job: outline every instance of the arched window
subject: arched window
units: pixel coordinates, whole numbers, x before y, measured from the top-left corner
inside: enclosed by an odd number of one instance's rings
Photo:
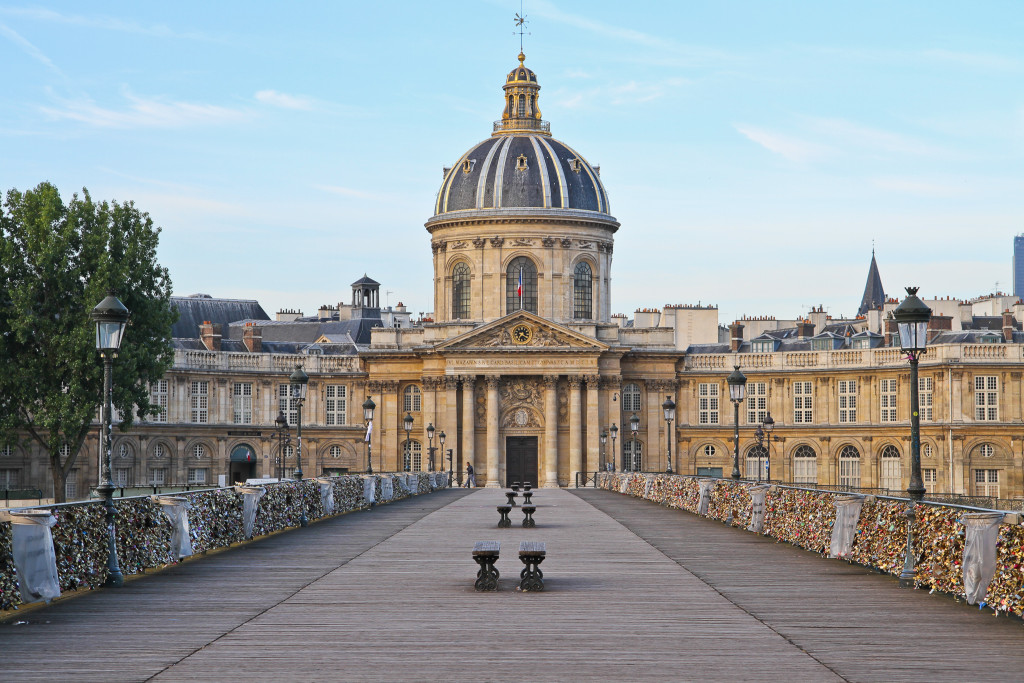
[[[839,485],[849,487],[860,487],[860,454],[856,447],[847,444],[841,451],[839,457]]]
[[[14,452],[12,445],[6,445],[0,446],[0,457],[12,457]]]
[[[590,265],[585,262],[581,262],[576,265],[574,272],[574,319],[591,319],[593,316],[592,293],[592,271]]]
[[[815,451],[809,445],[800,445],[794,453],[793,470],[793,481],[796,483],[813,484],[817,484],[816,457]]]
[[[633,382],[624,386],[622,392],[622,410],[625,412],[641,412],[641,392],[639,386]]]
[[[537,271],[533,261],[526,257],[517,257],[510,262],[506,274],[506,313],[511,313],[518,310],[525,310],[537,314]]]
[[[206,453],[206,449],[204,445],[200,444],[195,444],[192,449],[192,454],[194,458],[199,459],[205,457]]]
[[[525,117],[526,113],[526,100],[524,95],[520,95],[518,99],[518,117]]]
[[[404,391],[404,405],[403,410],[406,412],[419,412],[421,409],[421,392],[418,386],[414,385],[408,385]]]
[[[403,445],[403,471],[409,472],[412,471],[420,471],[422,468],[422,446],[419,442],[411,440],[406,440]]]
[[[132,455],[132,451],[130,446],[125,443],[121,443],[118,447],[117,454],[119,458],[124,459],[129,459]]]
[[[994,456],[994,447],[990,444],[986,443],[979,446],[977,450],[978,454],[982,457],[988,458]]]
[[[881,452],[880,462],[880,486],[891,491],[897,491],[902,488],[901,483],[902,481],[900,455],[899,450],[894,446],[890,444],[884,447]]]
[[[642,442],[635,440],[631,440],[625,439],[623,445],[623,465],[622,469],[625,471],[634,471],[638,472],[643,471]]]
[[[714,457],[716,454],[716,446],[709,444],[704,446],[703,450],[705,457]]]
[[[768,451],[764,446],[756,445],[747,450],[746,461],[746,479],[765,479],[765,465],[768,460]]]
[[[470,278],[471,272],[469,267],[465,262],[460,262],[454,268],[452,272],[452,319],[466,319],[470,318],[470,309],[471,293]]]
[[[337,445],[332,445],[329,450],[329,454],[331,458],[341,458],[341,447]]]

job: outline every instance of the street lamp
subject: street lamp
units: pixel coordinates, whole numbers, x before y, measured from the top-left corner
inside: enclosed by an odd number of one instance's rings
[[[288,432],[288,426],[287,419],[282,410],[275,420],[276,429],[278,434],[279,441],[278,464],[278,480],[283,479],[286,465],[285,456],[285,447],[290,444],[290,436]]]
[[[442,457],[443,459],[444,448],[446,436],[445,431],[441,430],[438,435],[439,441],[439,449],[442,453]],[[441,468],[441,472],[443,472],[443,460],[442,458]]]
[[[635,464],[635,461],[637,449],[637,436],[640,420],[636,414],[634,413],[630,419],[630,426],[632,437],[632,451],[629,458],[629,464],[628,468],[623,468],[628,471],[632,471]]]
[[[662,406],[664,412],[664,416],[667,426],[667,432],[666,436],[667,442],[667,466],[666,473],[672,474],[672,435],[671,431],[673,422],[675,418],[675,411],[676,405],[669,394]]]
[[[426,430],[428,437],[428,463],[430,472],[434,472],[434,448],[432,445],[435,429],[430,422]]]
[[[407,436],[404,449],[403,462],[403,471],[411,471],[411,431],[413,427],[414,419],[408,411],[406,416],[403,420],[404,428]]]
[[[608,430],[602,430],[599,437],[601,446],[601,459],[597,470],[606,469],[606,464],[607,460],[605,447],[607,442],[608,434]]]
[[[612,442],[612,449],[613,455],[610,461],[612,467],[612,471],[615,471],[616,464],[614,458],[617,453],[615,442],[616,442],[617,434],[619,429],[614,422],[609,429]]]
[[[923,498],[925,491],[921,474],[918,368],[919,358],[926,353],[928,324],[931,316],[931,310],[916,296],[918,287],[906,287],[907,296],[892,313],[898,327],[901,351],[907,355],[911,370],[911,469],[910,482],[907,490],[911,503],[906,513],[907,521],[907,543],[904,567],[899,579],[899,586],[912,589],[915,585],[916,571],[913,554],[913,538],[912,531],[915,518],[915,507]]]
[[[734,405],[734,465],[732,475],[732,479],[739,479],[741,475],[739,467],[739,408],[745,397],[745,387],[747,380],[745,376],[740,370],[738,365],[736,365],[733,372],[727,377],[727,381],[729,388],[730,399]]]
[[[96,347],[103,360],[103,395],[101,404],[102,418],[102,436],[99,446],[100,481],[96,491],[103,496],[108,536],[108,558],[107,565],[108,575],[104,585],[118,587],[123,586],[124,578],[119,566],[116,544],[115,519],[116,511],[112,501],[114,489],[111,479],[112,419],[112,362],[121,344],[129,315],[128,309],[112,293],[101,301],[91,312],[91,318],[96,326]]]
[[[372,475],[372,422],[376,405],[368,395],[366,400],[362,405],[364,414],[364,418],[367,428],[365,439],[367,446],[367,473]]]
[[[762,422],[762,428],[764,432],[767,445],[765,452],[765,459],[766,459],[764,471],[766,481],[771,481],[770,470],[770,461],[771,433],[775,425],[775,421],[770,414],[770,412],[766,412],[766,415]]]
[[[295,478],[299,481],[300,521],[300,527],[308,527],[308,521],[305,510],[302,478],[303,480],[302,463],[302,446],[301,433],[303,404],[307,394],[309,378],[299,364],[289,378],[291,386],[292,397],[297,407],[297,431],[296,438],[297,442]]]

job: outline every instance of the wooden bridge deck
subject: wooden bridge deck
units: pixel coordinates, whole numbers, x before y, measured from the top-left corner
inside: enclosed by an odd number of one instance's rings
[[[943,597],[897,589],[895,580],[650,503],[603,491],[540,490],[535,494],[537,528],[520,528],[521,512],[514,507],[512,529],[496,529],[501,491],[452,489],[333,519],[184,564],[116,590],[103,590],[24,614],[0,626],[0,680],[95,681],[468,680],[706,680],[783,681],[1011,680],[1024,671],[1024,627],[1016,620],[996,618]],[[476,540],[501,541],[501,591],[481,594],[472,589],[477,567],[469,555]],[[519,541],[545,541],[544,593],[518,593]]]

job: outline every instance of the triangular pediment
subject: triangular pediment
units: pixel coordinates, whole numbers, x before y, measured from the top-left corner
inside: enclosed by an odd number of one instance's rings
[[[518,311],[435,346],[437,351],[460,351],[464,350],[483,351],[490,350],[535,352],[549,350],[603,351],[609,349],[609,345],[526,311]]]

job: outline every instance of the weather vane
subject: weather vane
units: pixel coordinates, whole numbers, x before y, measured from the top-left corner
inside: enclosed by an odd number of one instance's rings
[[[525,26],[527,22],[527,18],[523,10],[521,1],[521,11],[515,15],[515,25],[520,29],[516,33],[520,35],[521,52],[523,52],[523,38]],[[524,35],[531,35],[528,32]]]

